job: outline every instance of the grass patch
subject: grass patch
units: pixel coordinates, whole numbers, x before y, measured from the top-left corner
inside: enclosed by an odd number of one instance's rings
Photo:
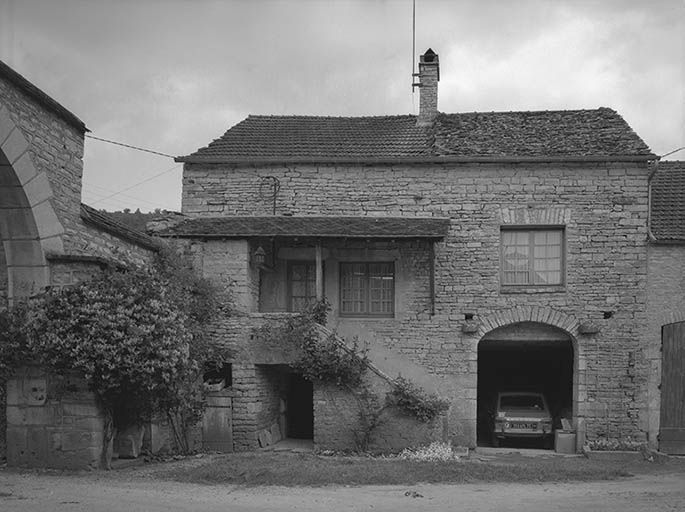
[[[517,482],[524,483],[562,481],[584,481],[613,479],[630,475],[623,465],[599,462],[581,458],[545,457],[507,460],[506,456],[493,462],[486,462],[467,460],[435,461],[427,462],[394,458],[384,459],[360,457],[327,457],[308,454],[250,452],[209,457],[189,465],[180,464],[169,467],[161,467],[152,474],[154,478],[193,483],[257,486],[306,486],[343,485],[402,485],[426,483]]]

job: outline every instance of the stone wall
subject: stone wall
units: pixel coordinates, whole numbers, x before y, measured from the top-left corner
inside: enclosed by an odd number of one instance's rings
[[[7,383],[7,458],[9,466],[19,466],[82,469],[99,467],[102,453],[104,420],[93,394],[88,390],[84,381],[75,376],[60,377],[46,374],[37,368],[21,368]]]
[[[647,382],[650,370],[644,345],[647,292],[647,166],[628,164],[517,164],[513,165],[473,164],[433,166],[374,166],[362,167],[295,165],[290,167],[240,168],[187,164],[184,171],[183,213],[193,216],[238,215],[270,215],[272,204],[259,198],[259,185],[266,176],[276,176],[282,185],[277,200],[277,214],[310,215],[414,216],[449,217],[453,222],[446,238],[435,245],[435,290],[434,315],[427,308],[425,279],[419,279],[412,302],[418,309],[388,320],[349,319],[333,316],[330,323],[346,336],[358,335],[394,358],[423,369],[440,392],[454,398],[449,420],[449,436],[460,444],[475,445],[477,350],[479,339],[489,330],[513,321],[533,321],[561,327],[575,341],[575,380],[574,405],[576,426],[591,438],[601,435],[628,436],[642,440],[655,433],[648,420]],[[500,287],[500,231],[503,226],[549,226],[565,227],[565,275],[563,285],[512,290]],[[238,271],[230,285],[235,289],[249,286],[249,251],[244,251]],[[421,249],[407,262],[418,275],[426,275],[427,251]],[[474,334],[461,332],[468,314],[479,328]],[[580,332],[579,324],[595,325],[597,333]],[[246,290],[238,290],[240,296],[253,296]],[[335,307],[337,297],[329,296]],[[219,338],[232,336],[224,331]]]
[[[85,126],[78,127],[41,103],[5,78],[0,77],[0,95],[1,105],[19,131],[13,130],[11,152],[23,156],[12,162],[22,185],[28,192],[31,204],[42,238],[52,238],[47,244],[43,239],[44,249],[48,250],[72,252],[74,240],[78,238],[78,231],[81,225],[79,216],[81,193],[82,162]]]
[[[275,365],[256,365],[255,370],[257,397],[257,439],[260,447],[268,446],[281,439],[281,402],[285,397],[287,386],[286,378],[287,374],[283,367]]]
[[[396,408],[384,408],[379,417],[380,421],[375,429],[368,429],[368,424],[361,420],[360,413],[370,415],[384,407],[386,393],[392,389],[387,381],[370,371],[365,374],[365,384],[375,397],[376,402],[367,401],[334,385],[318,384],[314,385],[314,443],[319,450],[361,450],[365,448],[371,452],[396,453],[407,447],[414,447],[429,444],[433,441],[439,440],[448,441],[447,433],[443,428],[445,417],[439,417],[427,423],[421,422],[410,416],[405,412]],[[364,442],[368,442],[368,446],[364,447]]]
[[[132,264],[141,266],[145,266],[150,260],[154,251],[148,247],[143,247],[122,237],[116,236],[90,225],[82,223],[79,229],[78,235],[71,240],[71,245],[75,255],[84,255],[94,257],[98,257],[126,265]]]
[[[658,433],[660,417],[660,400],[662,327],[667,324],[685,321],[685,245],[673,245],[651,244],[648,251],[649,258],[648,273],[648,316],[645,343],[646,358],[649,365],[649,384],[647,392],[647,400],[650,405],[649,414],[649,421],[650,443],[656,448],[658,444],[656,434]]]

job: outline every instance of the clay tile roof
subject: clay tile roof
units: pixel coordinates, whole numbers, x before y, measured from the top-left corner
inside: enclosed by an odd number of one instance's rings
[[[262,163],[321,162],[434,161],[471,158],[553,158],[562,159],[602,157],[649,159],[655,156],[617,112],[607,108],[588,110],[440,114],[433,126],[418,126],[414,115],[367,117],[251,116],[229,129],[224,135],[188,156],[178,157],[176,161],[191,162],[257,164]]]
[[[341,217],[308,217],[273,216],[269,217],[216,217],[187,219],[174,226],[158,231],[156,235],[168,237],[235,238],[268,237],[309,237],[332,238],[431,238],[436,239],[443,238],[447,233],[450,223],[449,219],[439,218]]]
[[[658,169],[652,181],[651,196],[651,230],[658,242],[685,242],[685,161],[663,161],[658,164]]]
[[[430,151],[430,132],[424,127],[417,127],[415,116],[400,116],[372,117],[317,117],[295,116],[250,116],[231,128],[221,137],[189,156],[200,159],[222,158],[232,161],[302,159],[336,159],[345,158],[362,160],[369,157],[399,157],[428,155]]]
[[[146,234],[119,222],[105,212],[102,212],[82,203],[80,210],[80,215],[83,221],[117,237],[128,241],[145,248],[153,250],[159,250],[160,244],[152,237]]]

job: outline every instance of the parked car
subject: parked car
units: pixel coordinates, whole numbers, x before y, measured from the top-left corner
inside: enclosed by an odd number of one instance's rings
[[[507,391],[497,393],[493,418],[491,424],[492,428],[491,437],[493,446],[497,447],[504,439],[539,438],[546,448],[551,448],[553,441],[553,419],[543,393],[522,391]]]

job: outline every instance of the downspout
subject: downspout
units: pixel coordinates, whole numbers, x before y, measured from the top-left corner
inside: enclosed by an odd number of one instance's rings
[[[647,228],[648,240],[651,242],[657,242],[657,239],[654,235],[652,231],[652,181],[655,175],[658,170],[658,164],[659,160],[658,159],[654,161],[654,167],[648,176],[648,211]]]

